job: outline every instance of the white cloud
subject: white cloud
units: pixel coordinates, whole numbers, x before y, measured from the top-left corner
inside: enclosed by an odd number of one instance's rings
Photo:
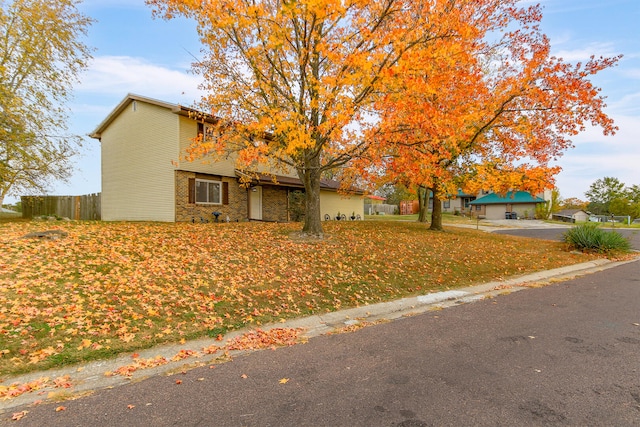
[[[591,43],[576,49],[563,49],[552,52],[554,55],[570,62],[579,61],[586,61],[592,56],[598,57],[602,56],[607,57],[615,56],[620,52],[616,52],[614,45],[611,43],[603,43],[599,42],[597,43]]]
[[[637,143],[640,139],[640,117],[617,115],[613,117],[620,130],[613,136],[604,136],[599,128],[590,128],[573,139],[576,147],[567,151],[558,163],[564,170],[557,176],[557,185],[563,197],[573,197],[584,198],[584,193],[595,180],[608,176],[615,177],[627,185],[640,185],[640,175],[637,170],[640,163],[640,151]]]
[[[185,71],[171,69],[151,63],[141,58],[126,56],[99,56],[94,59],[76,90],[79,95],[110,95],[117,94],[120,99],[128,93],[133,93],[153,97],[171,102],[176,102],[187,99],[192,101],[200,99],[201,93],[198,89],[200,78]]]

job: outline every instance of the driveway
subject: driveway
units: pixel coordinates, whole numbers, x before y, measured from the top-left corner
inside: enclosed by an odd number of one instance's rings
[[[485,224],[497,227],[506,228],[523,228],[527,229],[534,228],[536,229],[541,228],[564,229],[569,228],[570,225],[551,223],[539,220],[507,220],[503,219],[501,220],[482,220],[480,224]]]
[[[505,234],[531,238],[560,241],[563,239],[563,234],[572,226],[568,225],[549,224],[542,221],[535,221],[499,220],[490,222],[498,226],[510,225],[509,223],[520,228],[495,228],[492,232],[500,234]],[[614,231],[619,233],[628,239],[631,243],[632,248],[636,250],[640,250],[640,229],[614,228],[606,228],[606,231]]]

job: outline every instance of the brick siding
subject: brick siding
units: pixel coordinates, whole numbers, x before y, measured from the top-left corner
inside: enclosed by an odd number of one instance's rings
[[[288,205],[288,193],[287,188],[274,186],[263,186],[262,195],[262,216],[263,220],[268,221],[286,222],[289,218],[287,209]]]
[[[212,176],[208,179],[215,179],[224,182],[228,182],[229,200],[229,205],[208,205],[189,203],[189,179],[204,176],[193,172],[176,171],[176,193],[175,197],[176,209],[176,222],[190,222],[194,219],[197,223],[202,219],[210,221],[214,221],[213,211],[222,212],[218,219],[221,221],[225,221],[228,215],[230,221],[234,222],[247,220],[247,190],[239,185],[237,179],[229,177],[216,177]]]

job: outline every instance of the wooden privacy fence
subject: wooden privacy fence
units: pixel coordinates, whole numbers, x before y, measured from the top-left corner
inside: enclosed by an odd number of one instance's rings
[[[39,216],[50,216],[65,217],[74,220],[101,220],[101,194],[93,194],[78,196],[21,196],[22,212],[23,218],[30,219]]]

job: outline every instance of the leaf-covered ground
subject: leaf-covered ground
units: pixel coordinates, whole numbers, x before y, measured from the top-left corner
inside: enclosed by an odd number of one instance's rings
[[[383,301],[445,288],[452,288],[585,261],[596,256],[570,254],[561,243],[528,240],[450,227],[447,232],[430,232],[421,223],[361,222],[327,222],[324,229],[330,237],[322,242],[307,242],[289,238],[301,224],[232,223],[228,224],[96,223],[62,223],[12,222],[0,224],[0,375],[52,367],[149,347],[161,342],[176,341],[209,335],[213,337],[246,325],[258,325],[304,315]],[[62,228],[68,237],[56,240],[21,238],[28,232]]]

